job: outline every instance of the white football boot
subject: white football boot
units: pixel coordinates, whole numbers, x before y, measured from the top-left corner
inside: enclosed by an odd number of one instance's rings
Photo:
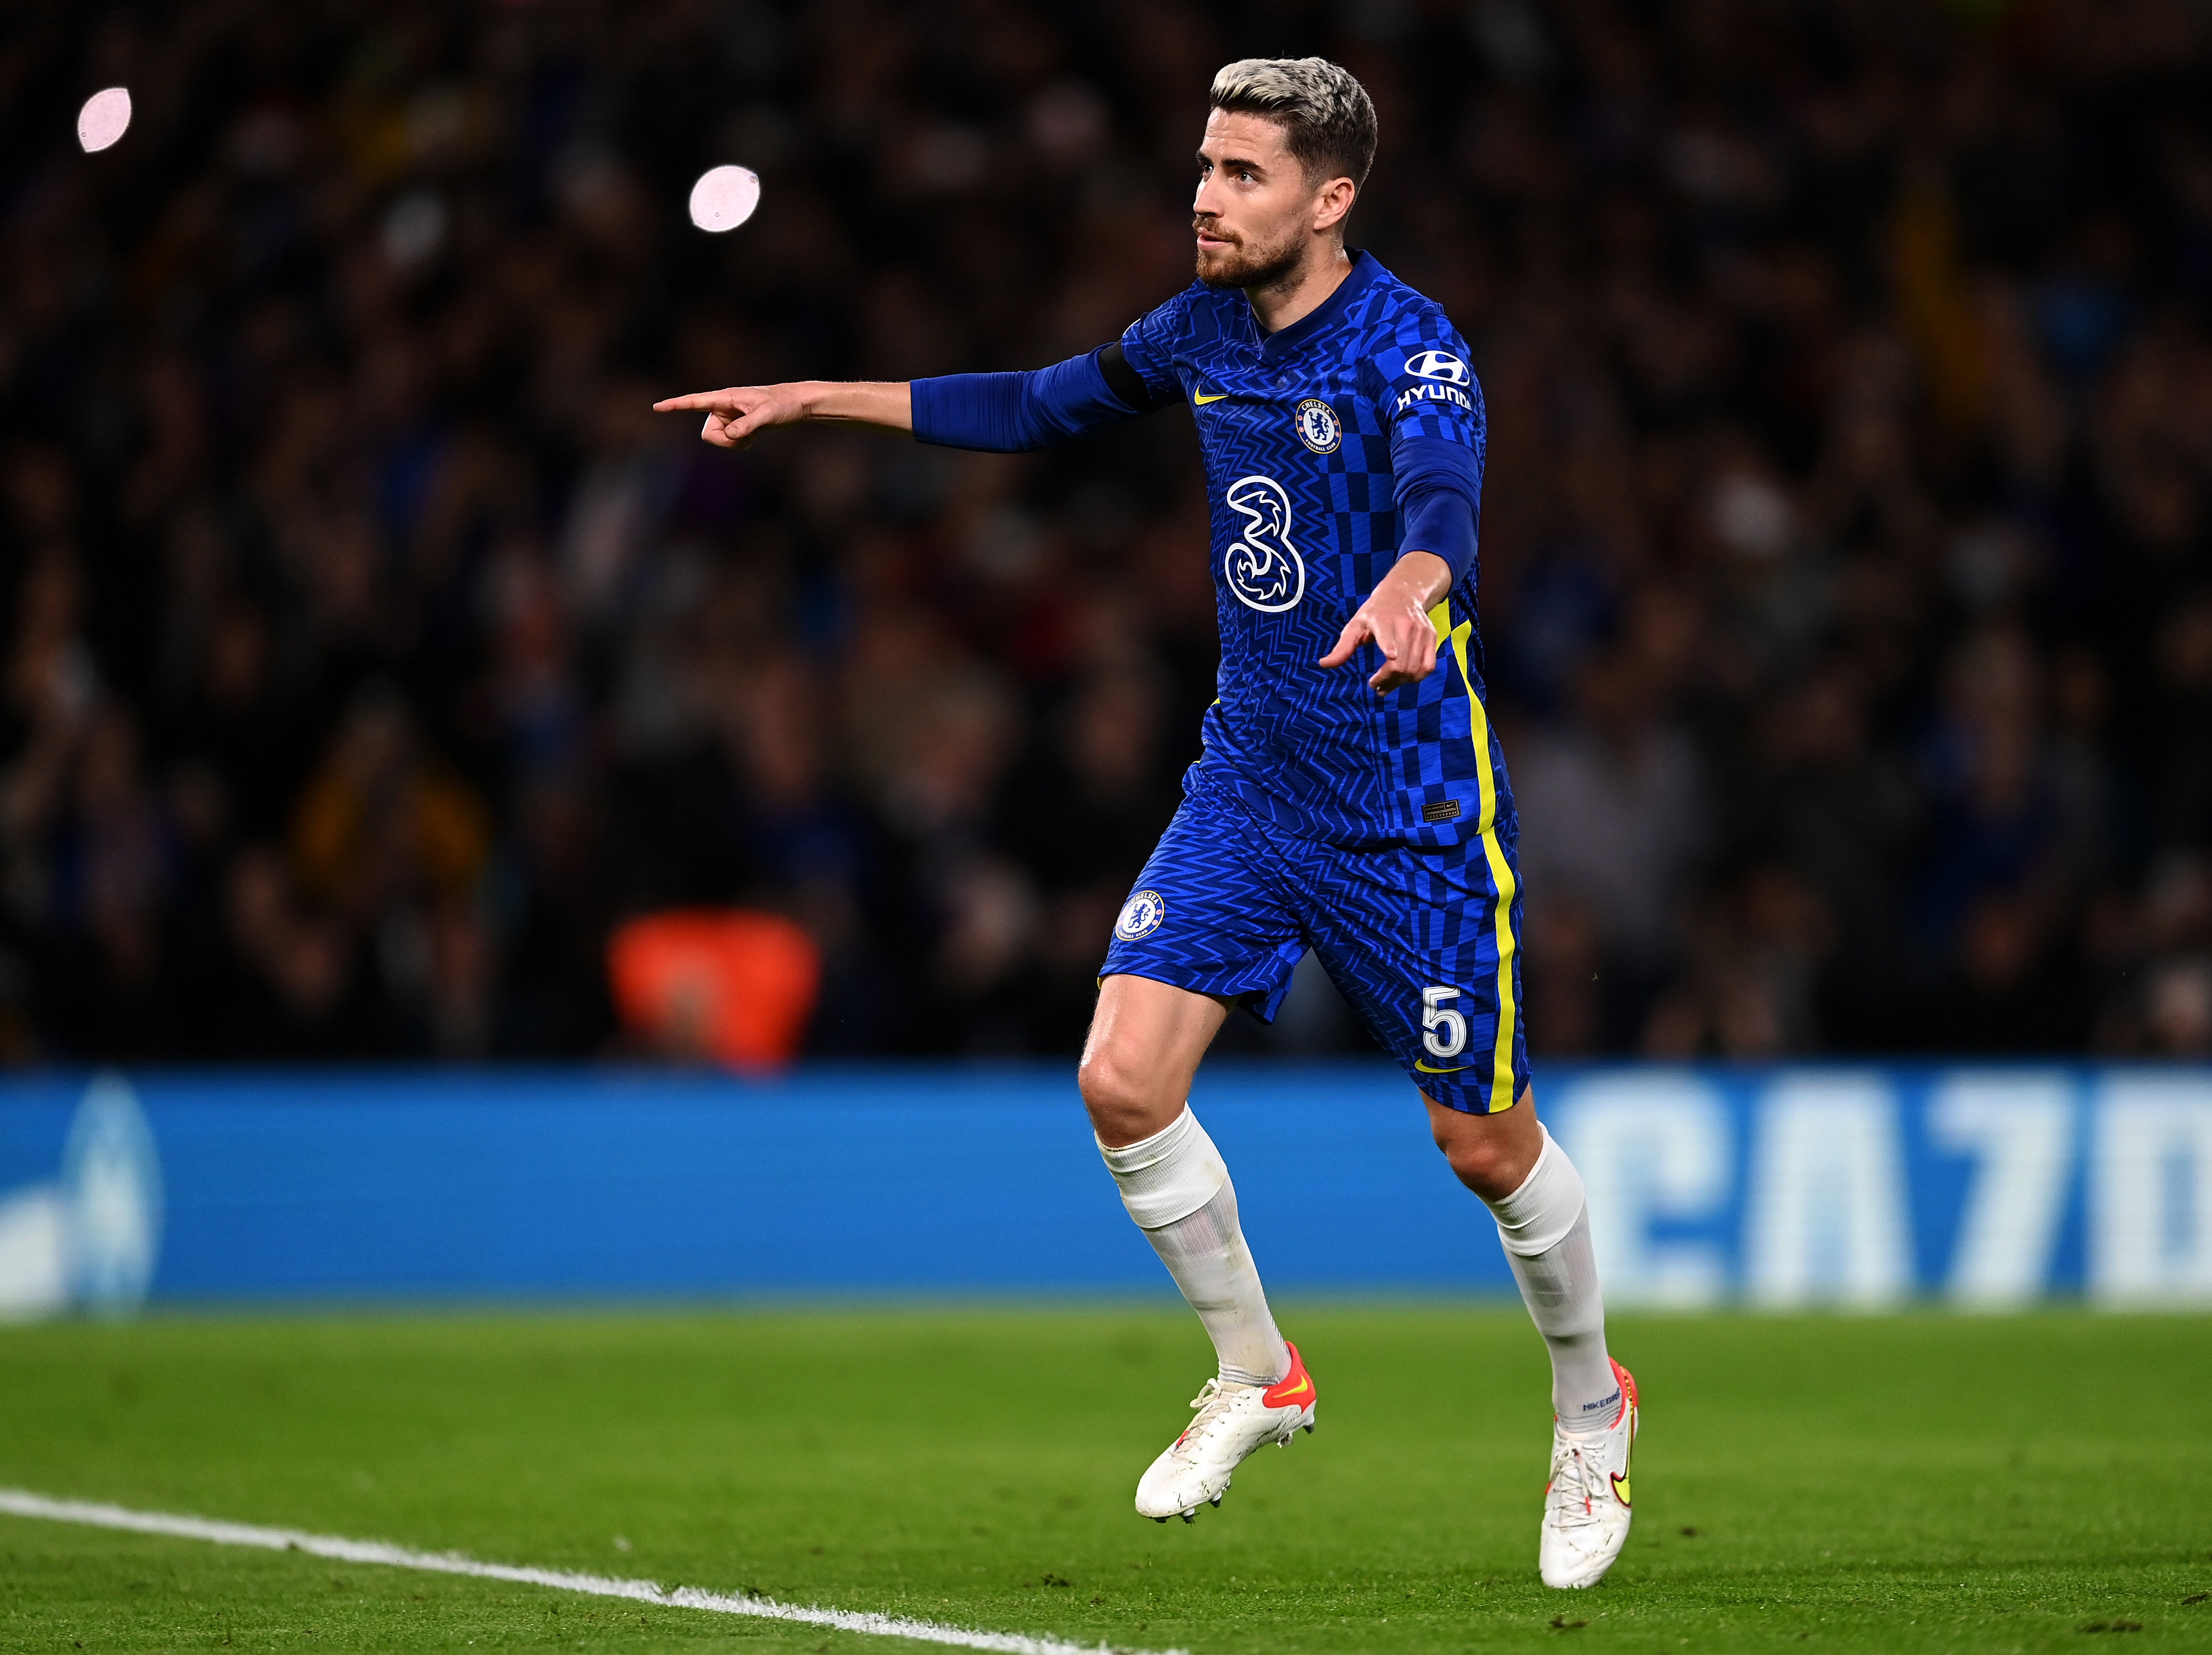
[[[1540,1566],[1542,1582],[1553,1588],[1587,1588],[1601,1579],[1620,1552],[1631,1528],[1631,1461],[1638,1419],[1638,1395],[1633,1377],[1616,1361],[1611,1365],[1622,1394],[1620,1410],[1613,1422],[1601,1433],[1574,1435],[1555,1427],[1553,1453],[1541,1529]]]
[[[1229,1384],[1210,1378],[1191,1405],[1199,1411],[1188,1427],[1157,1458],[1140,1480],[1135,1497],[1136,1512],[1163,1523],[1177,1515],[1191,1522],[1200,1504],[1219,1505],[1237,1465],[1258,1447],[1270,1441],[1286,1446],[1295,1432],[1315,1428],[1316,1390],[1295,1345],[1287,1345],[1291,1360],[1290,1372],[1272,1386]]]

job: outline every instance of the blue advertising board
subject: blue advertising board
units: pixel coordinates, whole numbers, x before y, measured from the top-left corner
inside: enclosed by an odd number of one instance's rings
[[[0,1080],[0,1317],[127,1308],[143,1298],[188,1302],[659,1298],[805,1293],[1148,1293],[1167,1290],[1150,1249],[1121,1214],[1064,1066],[818,1066],[768,1080],[664,1069],[52,1073]],[[1537,1071],[1544,1117],[1581,1167],[1612,1304],[1885,1306],[1918,1299],[1995,1307],[2069,1295],[2103,1304],[2212,1306],[2212,1072],[2197,1068],[1871,1066],[1686,1068],[1548,1065]],[[1193,1102],[1235,1172],[1249,1238],[1276,1291],[1504,1292],[1511,1286],[1486,1214],[1453,1180],[1429,1141],[1419,1099],[1386,1064],[1209,1065]]]

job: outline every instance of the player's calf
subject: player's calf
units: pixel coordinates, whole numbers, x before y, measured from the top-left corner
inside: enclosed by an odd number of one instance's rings
[[[1218,1151],[1187,1106],[1169,1128],[1126,1147],[1099,1146],[1131,1217],[1146,1233],[1217,1348],[1219,1379],[1229,1384],[1267,1386],[1285,1377],[1291,1361],[1270,1312],[1256,1267],[1242,1234],[1234,1187]]]
[[[1504,1136],[1500,1117],[1452,1118],[1431,1101],[1437,1139],[1465,1182],[1482,1196],[1493,1215],[1508,1262],[1552,1360],[1555,1430],[1553,1468],[1542,1526],[1540,1565],[1546,1583],[1565,1587],[1592,1585],[1610,1567],[1626,1540],[1630,1524],[1628,1458],[1638,1419],[1633,1382],[1607,1350],[1602,1301],[1582,1180],[1565,1151],[1536,1121],[1526,1092],[1510,1113],[1522,1117],[1518,1143]]]

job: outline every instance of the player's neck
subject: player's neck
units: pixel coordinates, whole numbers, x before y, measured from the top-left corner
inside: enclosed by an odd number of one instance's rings
[[[1295,324],[1320,307],[1352,271],[1352,258],[1340,241],[1317,246],[1308,258],[1285,275],[1261,286],[1244,289],[1261,327],[1271,335]]]

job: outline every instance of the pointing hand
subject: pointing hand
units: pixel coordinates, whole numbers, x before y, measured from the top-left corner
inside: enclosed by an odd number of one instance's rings
[[[1431,553],[1415,551],[1403,557],[1347,623],[1333,648],[1317,663],[1325,669],[1343,665],[1363,642],[1374,642],[1384,656],[1383,665],[1367,680],[1379,697],[1426,678],[1436,666],[1439,638],[1427,611],[1449,589],[1449,567]]]
[[[773,426],[797,423],[806,418],[809,413],[803,384],[786,384],[764,386],[736,387],[668,399],[653,405],[656,412],[706,410],[701,437],[711,445],[731,449],[744,447],[761,431]]]

